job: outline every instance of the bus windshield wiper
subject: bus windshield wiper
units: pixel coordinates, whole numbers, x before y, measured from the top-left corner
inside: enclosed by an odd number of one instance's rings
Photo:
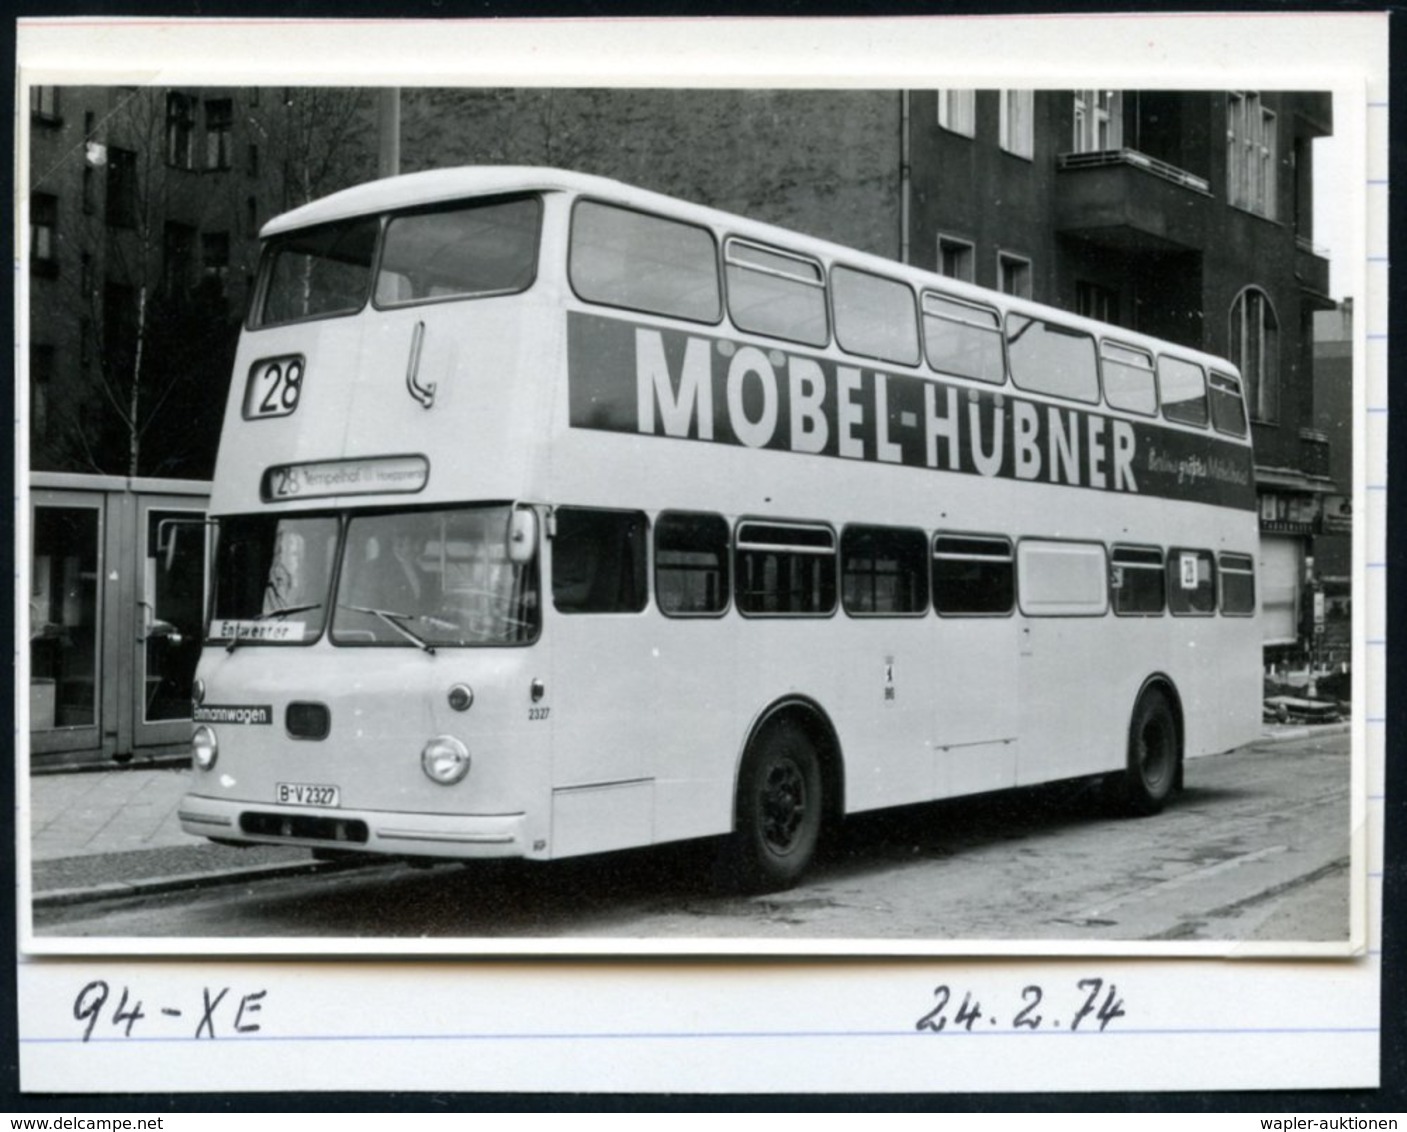
[[[281,618],[292,614],[309,611],[320,608],[322,603],[316,602],[299,605],[295,605],[263,612],[250,619],[260,621],[272,618]]]
[[[436,650],[431,644],[405,626],[402,622],[416,619],[414,615],[382,609],[339,603],[339,608],[377,617],[402,636],[430,655],[435,655]]]

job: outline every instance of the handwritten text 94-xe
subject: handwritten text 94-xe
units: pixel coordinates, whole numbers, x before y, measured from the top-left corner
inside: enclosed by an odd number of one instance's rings
[[[114,1036],[130,1038],[140,1023],[146,1032],[158,1024],[169,1030],[186,1031],[193,1024],[191,1035],[196,1040],[256,1033],[262,1028],[257,1018],[262,1012],[267,992],[264,988],[233,996],[229,987],[214,989],[203,986],[199,1002],[181,1000],[147,1010],[143,1001],[123,985],[114,1006],[107,1010],[112,1000],[112,989],[106,981],[94,980],[83,987],[74,1000],[72,1011],[75,1020],[85,1024],[82,1041],[91,1041],[106,1010],[106,1022],[118,1032]]]

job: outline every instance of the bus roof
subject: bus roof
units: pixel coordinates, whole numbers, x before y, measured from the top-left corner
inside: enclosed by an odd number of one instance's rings
[[[810,235],[600,176],[550,167],[505,165],[451,167],[381,178],[342,190],[270,219],[260,231],[264,239],[289,231],[387,211],[430,206],[476,196],[545,191],[582,193],[715,228],[724,227],[730,233],[894,277],[962,299],[1036,317],[1153,351],[1170,352],[1240,378],[1238,369],[1229,360],[1116,325],[1100,322],[1064,309],[1005,294]]]

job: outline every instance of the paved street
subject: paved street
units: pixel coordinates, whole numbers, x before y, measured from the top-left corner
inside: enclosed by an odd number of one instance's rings
[[[275,848],[243,852],[184,839],[139,850],[55,858],[36,852],[36,934],[81,937],[464,937],[880,939],[908,942],[958,939],[1117,940],[1342,940],[1348,931],[1349,736],[1336,727],[1191,763],[1184,792],[1163,815],[1138,821],[1114,816],[1096,790],[1062,786],[912,807],[854,818],[803,884],[786,893],[750,898],[721,895],[711,886],[711,846],[695,844],[536,865],[448,864],[420,870],[398,862],[311,874],[306,851]],[[169,891],[141,891],[141,874],[177,873]],[[36,812],[35,840],[51,851],[55,837]],[[198,888],[180,881],[183,869],[191,880],[213,872],[223,884]],[[85,871],[109,888],[83,890]],[[36,810],[43,790],[56,789],[37,779]]]

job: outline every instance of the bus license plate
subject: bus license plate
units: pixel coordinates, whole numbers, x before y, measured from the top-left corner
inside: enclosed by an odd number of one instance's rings
[[[276,799],[279,804],[287,804],[326,807],[339,807],[339,788],[334,785],[295,783],[278,783],[276,787]]]

